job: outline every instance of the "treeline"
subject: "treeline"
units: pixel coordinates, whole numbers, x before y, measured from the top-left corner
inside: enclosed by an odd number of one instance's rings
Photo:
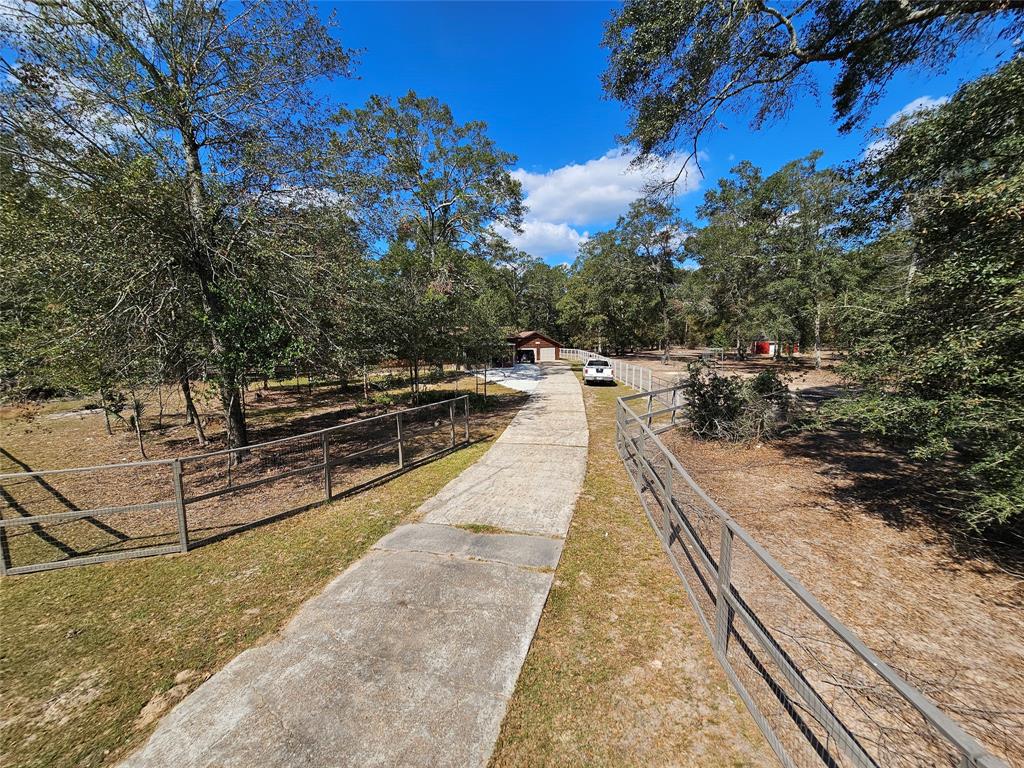
[[[818,168],[819,153],[795,160],[770,174],[744,161],[705,194],[697,222],[681,222],[668,205],[639,200],[615,227],[582,245],[561,304],[563,324],[578,345],[614,352],[633,348],[708,345],[730,348],[741,354],[759,337],[797,345],[820,364],[823,345],[842,350],[850,394],[828,405],[824,419],[900,444],[916,459],[939,462],[958,455],[968,491],[957,513],[973,529],[1019,525],[1024,518],[1024,112],[1024,59],[1017,57],[993,73],[963,86],[946,104],[896,120],[859,162],[836,168]]]
[[[754,335],[799,341],[805,348],[834,343],[850,353],[842,370],[852,387],[826,414],[834,422],[898,443],[919,460],[951,463],[964,496],[949,510],[970,528],[1020,532],[1024,519],[1024,189],[1024,60],[1021,56],[1024,8],[1001,2],[918,4],[841,2],[768,6],[762,3],[719,4],[690,0],[626,0],[605,28],[610,62],[603,81],[609,95],[625,104],[631,117],[627,138],[644,156],[686,148],[696,161],[699,138],[722,127],[726,114],[749,116],[753,128],[786,114],[796,95],[816,91],[815,65],[834,67],[830,101],[841,132],[863,124],[895,73],[912,68],[942,70],[983,42],[995,60],[992,72],[962,86],[934,109],[901,116],[881,131],[861,162],[842,169],[818,169],[815,155],[796,161],[767,176],[743,163],[704,197],[700,225],[687,224],[680,256],[699,269],[680,272],[674,294],[685,335],[722,346],[742,345]],[[663,292],[648,288],[646,306],[629,305],[627,296],[613,302],[649,313],[644,342],[662,335],[658,316]],[[646,273],[638,263],[629,274]]]
[[[214,383],[231,446],[249,441],[240,389],[245,379],[291,365],[334,375],[358,374],[382,363],[407,365],[416,389],[421,364],[480,364],[504,352],[507,332],[529,326],[549,330],[565,274],[511,248],[490,231],[496,222],[515,229],[523,214],[521,187],[509,172],[516,157],[495,146],[481,122],[458,123],[443,103],[411,93],[395,101],[374,97],[360,109],[338,109],[314,94],[317,80],[351,76],[354,57],[303,2],[260,3],[228,11],[218,3],[75,3],[18,6],[0,18],[4,47],[17,55],[1,59],[0,110],[0,383],[8,396],[85,394],[109,411],[137,421],[144,401],[153,388],[176,381],[203,440],[191,387],[200,376]]]

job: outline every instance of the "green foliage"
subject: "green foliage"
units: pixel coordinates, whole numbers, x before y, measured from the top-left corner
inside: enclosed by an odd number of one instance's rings
[[[845,372],[858,384],[861,393],[836,405],[832,413],[873,434],[900,441],[918,458],[932,461],[956,452],[964,460],[973,495],[963,514],[964,522],[975,528],[1020,522],[1024,505],[1024,287],[1024,60],[1017,58],[995,73],[963,87],[947,105],[892,126],[889,147],[866,171],[866,198],[874,201],[875,220],[888,226],[883,237],[894,239],[909,256],[897,290],[883,283],[860,324],[866,335],[855,346]]]
[[[435,98],[421,97],[411,91],[394,102],[375,95],[361,109],[340,111],[335,118],[345,129],[334,141],[335,153],[343,167],[336,182],[341,192],[357,198],[369,228],[376,236],[391,241],[416,241],[433,253],[438,246],[469,245],[481,237],[492,223],[517,227],[523,214],[521,185],[507,170],[517,160],[513,154],[500,150],[486,134],[487,125],[479,120],[457,124],[449,108]]]
[[[732,177],[719,180],[718,188],[709,190],[697,212],[708,222],[704,227],[691,226],[692,234],[686,241],[687,254],[700,265],[699,276],[694,278],[703,291],[705,336],[743,352],[756,338],[774,338],[820,349],[823,337],[838,324],[842,298],[860,273],[858,254],[844,248],[844,208],[851,186],[843,173],[834,169],[817,169],[818,152],[807,157],[789,163],[767,177],[754,165],[746,161],[733,168]],[[692,306],[701,307],[698,298],[691,293],[688,300]]]
[[[821,3],[707,2],[703,0],[629,0],[611,16],[603,43],[611,51],[604,81],[606,92],[631,108],[630,139],[645,153],[669,150],[681,138],[696,153],[697,138],[706,130],[722,123],[721,109],[737,113],[754,107],[753,125],[787,114],[795,95],[819,87],[811,65],[824,62],[840,69],[831,95],[836,117],[847,131],[865,116],[896,72],[909,67],[943,69],[954,57],[960,45],[995,29],[1012,41],[1024,28],[1024,11],[1018,5],[995,0],[965,3],[907,3],[843,0]]]
[[[308,274],[300,257],[273,247],[311,219],[295,212],[309,203],[305,190],[322,186],[328,115],[311,89],[312,80],[348,75],[351,57],[305,2],[263,2],[236,9],[214,2],[102,4],[77,0],[68,3],[14,6],[0,17],[0,46],[17,54],[0,59],[0,108],[4,116],[0,150],[47,204],[23,210],[35,219],[21,224],[52,234],[39,246],[16,242],[17,258],[30,260],[22,283],[34,283],[33,274],[47,273],[31,303],[46,309],[35,317],[40,334],[3,366],[23,383],[35,359],[53,359],[55,371],[42,376],[51,380],[62,371],[86,371],[88,381],[67,382],[73,388],[86,389],[192,373],[196,356],[216,366],[222,404],[235,444],[245,443],[244,415],[239,406],[238,383],[254,360],[268,369],[308,316],[310,292],[294,290]],[[333,286],[320,279],[310,284],[328,290]]]
[[[642,198],[633,203],[626,215],[619,218],[612,230],[600,233],[581,245],[560,309],[563,325],[571,337],[581,346],[615,350],[629,349],[656,343],[666,348],[671,334],[670,303],[678,275],[678,261],[682,252],[679,222],[673,209],[658,200]]]

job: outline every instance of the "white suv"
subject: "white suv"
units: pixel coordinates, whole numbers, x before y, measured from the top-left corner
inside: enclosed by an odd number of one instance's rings
[[[615,384],[612,362],[602,359],[595,358],[588,361],[585,365],[583,371],[583,378],[585,384],[600,382]]]

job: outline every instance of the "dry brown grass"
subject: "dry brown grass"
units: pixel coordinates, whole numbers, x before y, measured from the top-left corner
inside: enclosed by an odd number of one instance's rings
[[[696,620],[681,586],[650,527],[614,447],[614,399],[627,391],[622,386],[584,389],[590,432],[587,473],[550,594],[505,719],[491,766],[696,765],[706,766],[775,765],[775,760],[740,701],[731,691]]]

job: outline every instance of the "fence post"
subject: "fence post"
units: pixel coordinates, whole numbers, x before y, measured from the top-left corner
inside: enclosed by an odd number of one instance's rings
[[[648,429],[652,426],[653,400],[653,395],[648,394],[647,402],[647,420],[646,418]]]
[[[727,654],[729,633],[732,625],[733,611],[727,600],[731,587],[731,566],[733,533],[724,519],[720,523],[721,532],[720,553],[718,565],[716,603],[716,626],[715,635],[716,647],[724,660]]]
[[[189,542],[187,526],[186,509],[183,486],[182,471],[182,464],[181,459],[174,459],[172,465],[172,474],[179,531],[180,551],[186,554],[189,550]]]
[[[671,512],[673,508],[673,483],[672,464],[670,458],[663,453],[663,457],[665,461],[665,473],[663,479],[665,498],[665,505],[663,509],[666,545],[671,548],[672,538],[672,523]]]
[[[404,450],[402,428],[402,422],[401,413],[399,412],[396,416],[397,439],[398,445],[398,449],[399,469],[403,469],[405,464],[404,459]]]
[[[5,528],[0,528],[0,576],[7,576],[7,571],[11,564],[10,560],[7,533]]]
[[[468,444],[470,440],[470,423],[469,400],[468,395],[464,399],[464,441]]]
[[[321,442],[322,456],[324,465],[323,476],[323,483],[325,499],[329,501],[332,497],[332,491],[331,470],[329,448],[329,433],[325,432],[321,434]]]
[[[454,401],[449,402],[449,412],[451,432],[451,446],[454,450],[456,443],[456,429],[455,424]]]

